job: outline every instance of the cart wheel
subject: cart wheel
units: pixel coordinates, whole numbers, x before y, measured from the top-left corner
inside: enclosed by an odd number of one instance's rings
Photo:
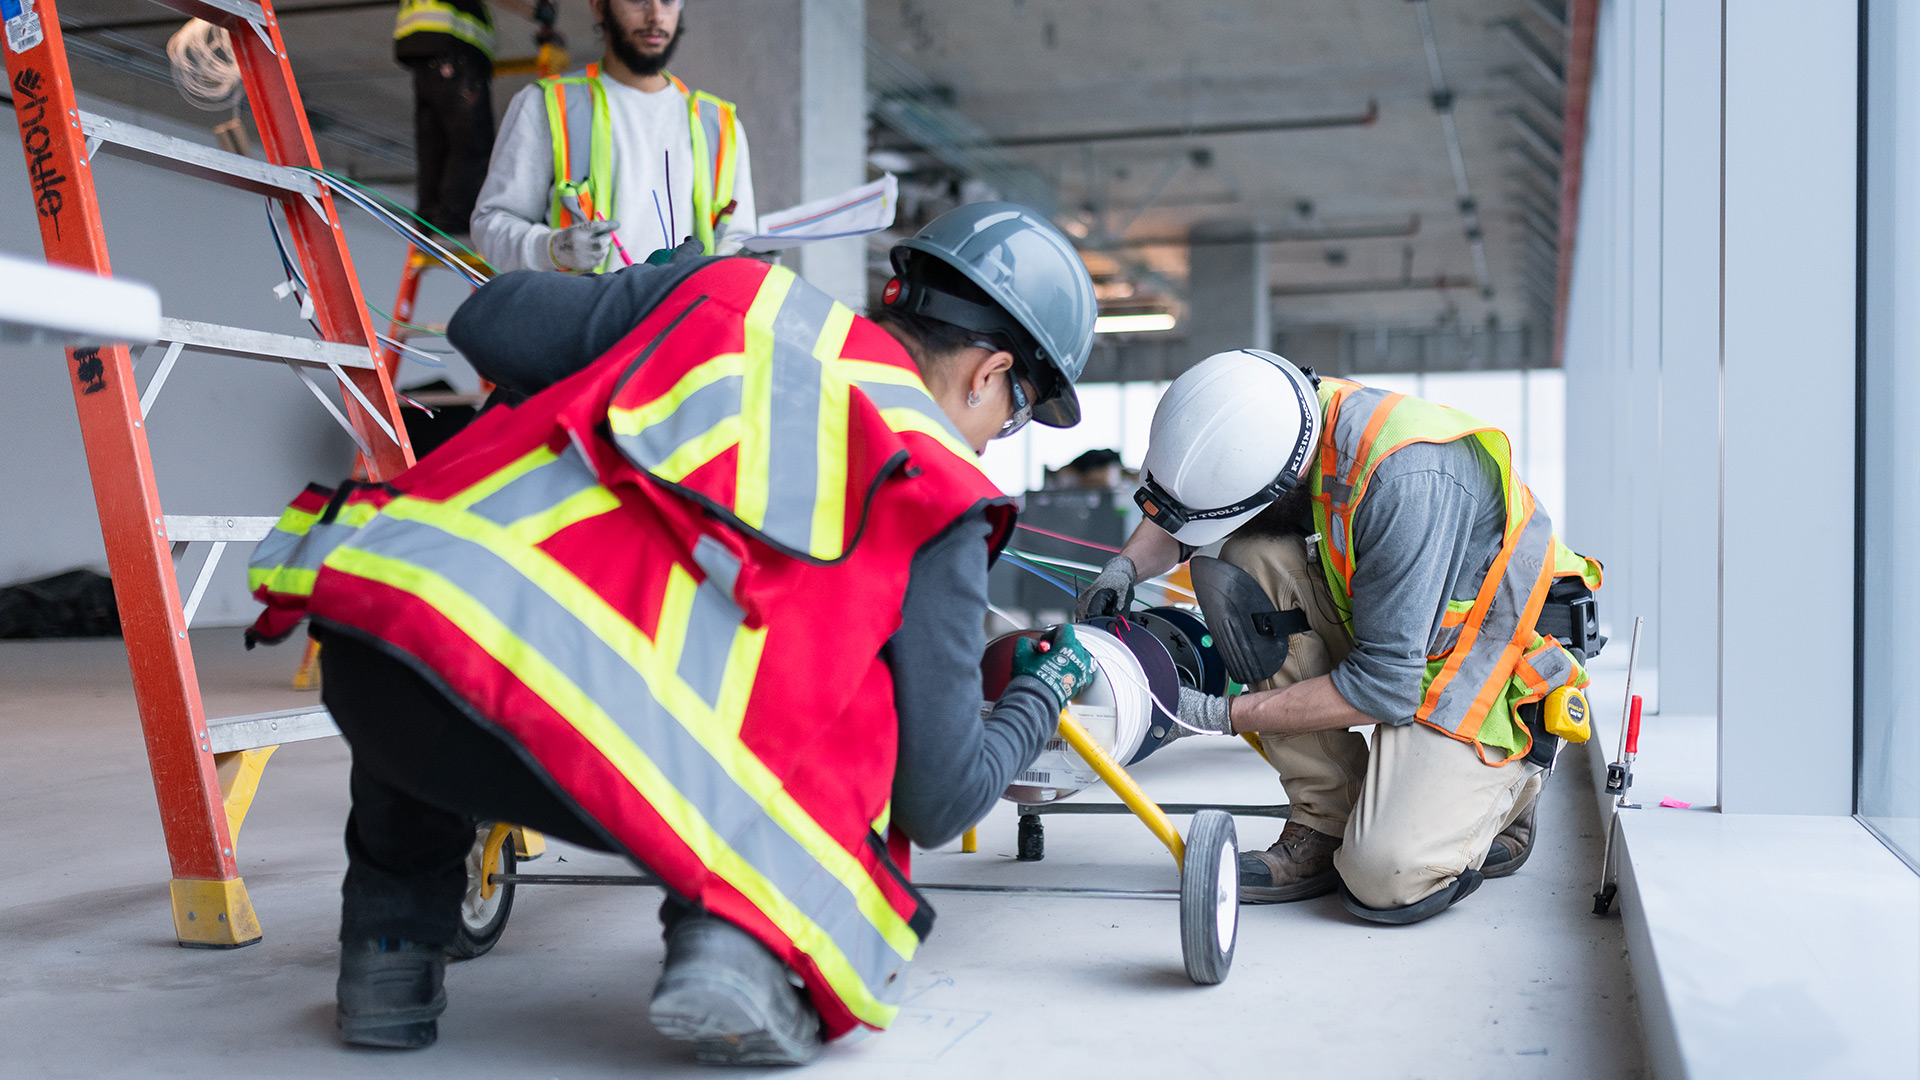
[[[494,947],[505,927],[513,904],[515,886],[511,884],[495,885],[490,898],[482,895],[482,861],[492,822],[483,822],[478,827],[474,844],[467,858],[468,885],[460,908],[460,923],[455,939],[446,951],[451,960],[465,960],[482,956]],[[495,873],[512,873],[517,866],[513,843],[510,839],[499,848]]]
[[[1236,830],[1231,816],[1224,811],[1209,809],[1195,813],[1186,839],[1181,878],[1180,916],[1184,962],[1187,973],[1195,984],[1208,985],[1222,983],[1231,967],[1237,939],[1238,878]]]
[[[1021,814],[1018,819],[1016,857],[1018,861],[1041,861],[1044,857],[1044,828],[1039,814]]]

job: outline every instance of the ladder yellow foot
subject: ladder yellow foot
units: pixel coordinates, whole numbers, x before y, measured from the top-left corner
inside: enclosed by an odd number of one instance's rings
[[[182,947],[217,949],[236,948],[256,943],[262,938],[262,932],[243,881],[239,877],[227,880],[171,879],[170,888],[177,940]]]

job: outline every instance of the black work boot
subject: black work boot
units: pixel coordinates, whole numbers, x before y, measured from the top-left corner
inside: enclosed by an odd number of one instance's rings
[[[1275,843],[1264,852],[1242,852],[1239,856],[1239,901],[1244,904],[1286,903],[1321,896],[1337,888],[1340,880],[1333,861],[1334,852],[1342,845],[1342,838],[1327,835],[1303,824],[1289,821]]]
[[[346,1043],[361,1046],[406,1049],[430,1047],[437,1038],[437,1018],[447,1007],[443,984],[446,957],[444,948],[395,939],[376,939],[342,943],[340,972],[337,984],[336,1025]]]
[[[1517,872],[1530,856],[1537,835],[1536,818],[1540,798],[1537,793],[1525,810],[1499,834],[1492,843],[1481,868],[1481,875],[1488,879],[1501,878]]]
[[[667,928],[667,959],[650,1004],[649,1019],[664,1036],[693,1044],[696,1059],[704,1063],[732,1065],[802,1065],[814,1060],[821,1051],[821,1020],[801,989],[790,980],[788,967],[755,938],[730,923],[705,913],[688,913]]]

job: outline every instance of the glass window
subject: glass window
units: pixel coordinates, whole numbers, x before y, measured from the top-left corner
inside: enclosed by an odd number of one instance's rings
[[[1865,98],[1864,315],[1861,454],[1864,560],[1859,601],[1863,618],[1860,647],[1862,666],[1856,809],[1860,819],[1920,871],[1920,700],[1907,667],[1920,657],[1920,6],[1905,0],[1869,0]]]

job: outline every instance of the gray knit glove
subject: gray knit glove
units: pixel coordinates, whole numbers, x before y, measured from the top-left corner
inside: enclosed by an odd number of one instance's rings
[[[1179,722],[1178,729],[1181,736],[1202,733],[1225,735],[1233,735],[1230,717],[1229,698],[1181,687],[1178,706]]]
[[[1131,609],[1138,571],[1131,559],[1123,555],[1117,555],[1106,563],[1101,571],[1080,596],[1076,608],[1076,621],[1083,621],[1091,617],[1112,616],[1124,616]]]
[[[592,272],[605,261],[611,249],[611,235],[620,225],[616,219],[587,222],[556,230],[549,234],[548,247],[550,259],[559,269],[580,272]]]

